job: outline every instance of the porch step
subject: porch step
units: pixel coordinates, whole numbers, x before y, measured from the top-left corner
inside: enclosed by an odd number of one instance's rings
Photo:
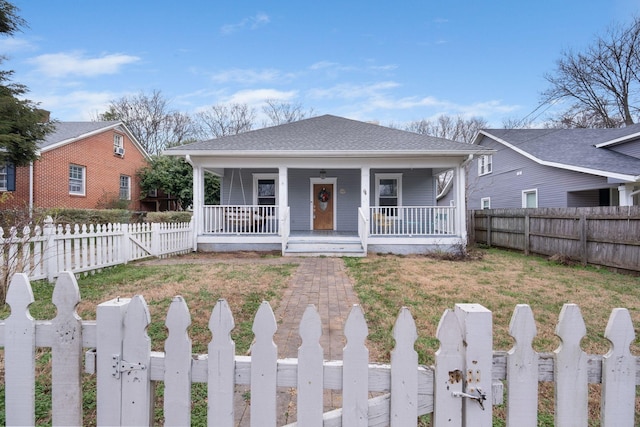
[[[357,239],[316,240],[300,239],[301,240],[290,239],[285,250],[284,256],[323,256],[346,257],[362,257],[366,256],[363,248],[361,242]]]

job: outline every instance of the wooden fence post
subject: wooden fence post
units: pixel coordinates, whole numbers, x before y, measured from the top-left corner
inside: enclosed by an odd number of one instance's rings
[[[122,392],[121,383],[119,377],[116,373],[117,365],[114,358],[121,357],[122,349],[124,317],[130,302],[130,298],[118,298],[99,304],[96,313],[96,342],[97,358],[96,362],[97,384],[97,425],[121,425]]]
[[[414,320],[408,308],[403,306],[393,329],[393,334],[396,344],[391,353],[391,390],[390,423],[391,427],[404,427],[417,426],[418,410],[418,382],[417,378],[418,356],[414,348],[418,337]]]
[[[121,237],[121,241],[120,258],[123,262],[123,264],[127,264],[131,257],[130,242],[130,235],[129,224],[125,223],[120,224],[122,234]]]
[[[462,427],[492,427],[492,373],[493,353],[492,312],[478,304],[455,304],[455,313],[460,323],[464,341],[467,345],[464,352],[465,366],[464,377],[465,385],[464,392],[468,395],[476,396],[477,398],[462,397],[463,421]]]
[[[368,372],[369,352],[365,345],[365,341],[368,334],[368,330],[363,311],[360,305],[353,305],[344,327],[344,332],[347,342],[343,350],[343,397],[342,424],[352,426],[368,426]]]
[[[530,251],[530,215],[528,211],[529,210],[525,210],[524,223],[524,241],[523,246],[524,246],[523,250],[525,255],[529,255]]]
[[[322,332],[321,318],[314,305],[309,304],[305,310],[299,326],[299,332],[302,342],[298,350],[297,407],[297,423],[301,426],[311,426],[322,427],[323,423],[323,350],[319,342]]]
[[[580,211],[579,224],[580,231],[579,229],[581,263],[585,267],[588,263],[588,249],[587,245],[588,239],[588,227],[586,215],[585,211]]]
[[[208,346],[208,410],[207,414],[208,420],[208,425],[213,426],[230,427],[234,425],[234,392],[235,344],[230,335],[235,326],[233,317],[227,301],[219,298],[212,312],[209,322],[209,328],[212,333],[212,339]]]
[[[487,223],[486,230],[486,245],[490,247],[491,245],[492,237],[491,239],[492,231],[492,221],[491,214],[487,212],[486,217],[486,225]]]

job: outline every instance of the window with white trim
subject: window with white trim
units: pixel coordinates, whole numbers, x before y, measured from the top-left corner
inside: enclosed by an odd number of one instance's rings
[[[481,209],[491,209],[491,204],[490,197],[483,197],[485,198],[481,198]]]
[[[492,172],[492,155],[483,155],[478,158],[478,175],[480,176],[488,174]]]
[[[131,177],[129,176],[124,175],[120,175],[120,179],[119,198],[122,200],[130,200],[131,198]]]
[[[84,196],[85,194],[86,172],[86,168],[83,166],[72,164],[69,167],[69,194],[74,195],[80,195]]]
[[[382,173],[375,175],[375,205],[381,207],[398,207],[402,206],[402,174],[398,173],[394,174],[386,174]]]
[[[274,206],[278,204],[278,174],[253,174],[254,186],[253,202],[255,205]]]
[[[538,206],[538,194],[537,189],[529,189],[531,190],[526,190],[522,191],[522,207],[525,208],[537,208]]]
[[[7,168],[5,163],[1,163],[3,164],[0,164],[0,191],[7,191],[8,187],[8,179]]]
[[[124,156],[124,139],[123,135],[116,133],[114,133],[113,142],[114,140],[114,154],[118,155],[119,156]]]

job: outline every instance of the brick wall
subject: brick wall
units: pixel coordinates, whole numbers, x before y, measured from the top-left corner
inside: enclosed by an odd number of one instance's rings
[[[113,151],[113,136],[116,131],[110,129],[106,131],[42,153],[41,158],[34,163],[34,206],[46,208],[62,207],[69,208],[96,208],[105,201],[119,198],[120,175],[131,176],[131,198],[129,208],[135,210],[141,210],[139,181],[135,172],[147,164],[143,154],[135,147],[130,139],[123,132],[125,153],[124,157],[116,156]],[[29,166],[16,168],[16,190],[11,200],[3,205],[7,206],[20,207],[28,206],[29,196]],[[85,167],[85,196],[69,195],[69,166],[72,164]]]

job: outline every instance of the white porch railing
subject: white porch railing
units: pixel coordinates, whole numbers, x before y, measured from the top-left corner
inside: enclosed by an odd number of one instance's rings
[[[370,235],[406,236],[427,235],[453,235],[456,233],[455,222],[455,207],[419,206],[384,207],[380,206],[370,207]]]
[[[203,207],[203,232],[206,234],[232,234],[236,235],[241,234],[253,235],[258,234],[279,234],[279,206],[251,205],[207,205]]]

